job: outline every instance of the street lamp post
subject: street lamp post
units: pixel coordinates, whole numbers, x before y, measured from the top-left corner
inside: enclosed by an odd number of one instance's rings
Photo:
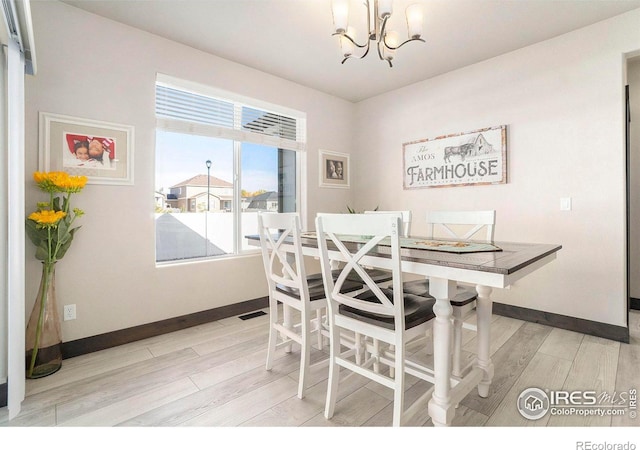
[[[210,211],[210,172],[211,164],[212,164],[210,160],[206,160],[207,174],[207,211]]]

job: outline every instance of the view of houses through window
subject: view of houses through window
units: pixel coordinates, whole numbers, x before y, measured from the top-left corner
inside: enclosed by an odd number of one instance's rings
[[[204,126],[193,133],[194,125],[188,126],[189,121],[202,122],[201,118],[191,112],[185,122],[184,117],[172,117],[178,114],[162,110],[157,99],[156,114],[162,118],[156,131],[155,211],[156,262],[168,262],[235,254],[250,249],[244,236],[257,233],[257,215],[259,211],[295,212],[298,204],[298,151],[251,141],[252,133],[260,132],[273,135],[273,119],[281,116],[241,106],[234,111],[251,111],[241,122],[242,129],[249,130],[249,134],[230,136],[250,139],[235,139],[221,136],[216,127]],[[196,102],[217,101],[189,93],[189,99],[195,98]],[[165,103],[173,107],[170,100],[162,99]],[[185,104],[185,96],[180,96],[181,104]],[[178,113],[184,116],[184,110]]]
[[[236,143],[232,140],[166,132],[158,129],[156,139],[156,186],[155,199],[156,221],[156,262],[162,262],[216,256],[236,253],[236,220],[240,220],[240,251],[248,249],[243,236],[257,233],[257,211],[295,211],[295,198],[287,200],[285,193],[278,187],[282,185],[282,161],[291,157],[295,176],[295,152],[248,143]],[[239,148],[240,172],[241,182],[234,185],[234,172],[235,148]],[[234,214],[234,197],[237,189],[239,196],[239,215]]]

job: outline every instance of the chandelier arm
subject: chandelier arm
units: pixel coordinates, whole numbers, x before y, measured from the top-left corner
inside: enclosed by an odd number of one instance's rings
[[[386,48],[393,51],[398,49],[404,45],[410,42],[415,41],[425,42],[425,40],[421,38],[411,38],[406,40],[397,46],[395,47],[390,46],[387,44],[385,39],[383,37],[383,43]]]
[[[358,58],[361,59],[362,59],[369,53],[370,49],[370,40],[367,41],[366,49],[363,55]]]
[[[384,60],[386,58],[383,58],[381,48],[381,41],[378,41],[377,46],[377,52],[380,60]]]
[[[382,41],[379,41],[377,47],[378,51],[378,55],[381,60],[386,61],[388,62],[389,66],[389,67],[393,67],[392,63],[390,58],[384,58],[382,54],[381,47],[381,45],[386,45],[380,42]]]
[[[381,45],[383,45],[388,48],[390,48],[386,43],[386,24],[389,17],[390,16],[385,16],[382,21],[381,25],[380,26],[380,32],[377,43],[377,47],[378,55],[380,60],[385,60],[385,59],[382,54]]]
[[[386,27],[387,21],[390,16],[386,15],[383,19],[381,24],[380,27],[380,33],[378,37],[378,42],[385,41],[386,35]],[[386,42],[385,42],[385,46],[386,46]]]
[[[354,42],[354,44],[360,48],[366,48],[366,49],[362,55],[357,57],[358,59],[362,59],[367,56],[370,50],[370,40],[369,42],[368,40],[366,45],[358,45],[358,44]],[[341,63],[343,65],[346,61],[348,59],[356,57],[356,56],[351,55],[347,55],[349,56],[345,56]],[[337,33],[335,34],[339,34],[341,33]],[[349,38],[352,42],[351,38]]]
[[[369,35],[366,40],[368,41],[370,40],[370,34],[372,29],[371,26],[371,17],[370,4],[369,0],[364,0],[364,3],[367,9],[367,32]]]
[[[333,36],[339,36],[347,38],[350,41],[356,46],[359,48],[364,48],[368,46],[368,41],[367,44],[360,44],[358,43],[346,33],[344,32],[336,32],[331,35]]]

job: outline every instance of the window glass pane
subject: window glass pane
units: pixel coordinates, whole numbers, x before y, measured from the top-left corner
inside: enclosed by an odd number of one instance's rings
[[[162,262],[222,255],[234,252],[234,232],[235,228],[233,210],[233,141],[229,140],[156,130],[156,262]],[[211,161],[210,168],[207,168],[207,161]]]
[[[242,225],[241,236],[258,233],[257,224],[257,215],[259,211],[284,212],[295,212],[296,185],[295,181],[296,167],[296,152],[272,147],[248,143],[243,143],[241,153],[241,185]],[[242,250],[255,249],[254,247],[249,246],[246,239],[242,238]]]
[[[297,179],[297,162],[298,153],[290,150],[280,150],[278,167],[279,175],[279,188],[281,212],[294,212],[298,211]]]

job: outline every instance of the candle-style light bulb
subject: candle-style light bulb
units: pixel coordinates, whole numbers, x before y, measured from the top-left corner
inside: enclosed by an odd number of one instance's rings
[[[423,14],[422,10],[421,5],[417,4],[413,4],[408,6],[406,10],[406,15],[408,30],[408,37],[411,39],[416,39],[421,37],[423,32]]]
[[[348,0],[333,0],[332,4],[332,8],[335,32],[340,33],[346,32],[348,25]]]

